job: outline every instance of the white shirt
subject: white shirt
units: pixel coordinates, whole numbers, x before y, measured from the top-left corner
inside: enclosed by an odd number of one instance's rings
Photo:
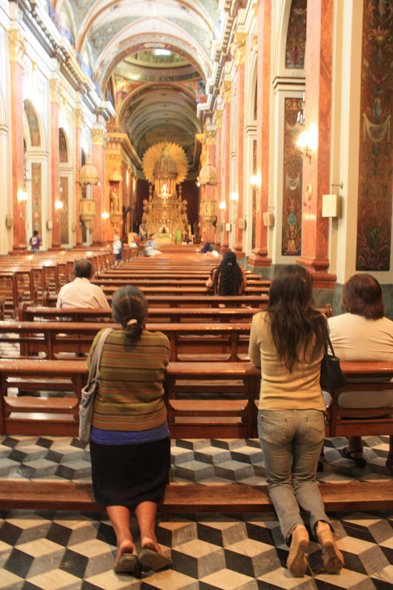
[[[57,301],[57,307],[64,308],[109,308],[109,305],[104,293],[99,286],[91,284],[87,278],[81,278],[77,277],[74,281],[63,286],[59,293]]]
[[[393,322],[385,317],[375,320],[369,320],[359,315],[346,313],[328,319],[331,340],[335,354],[341,361],[372,361],[393,362]],[[348,408],[377,407],[393,406],[393,390],[383,390],[378,392],[362,391],[348,391],[341,394],[339,400],[339,406]]]

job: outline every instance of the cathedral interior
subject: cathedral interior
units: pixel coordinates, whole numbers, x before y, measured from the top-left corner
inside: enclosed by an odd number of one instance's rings
[[[203,264],[201,248],[207,241],[221,254],[233,250],[241,266],[269,281],[283,265],[299,263],[312,272],[315,307],[332,306],[334,315],[341,313],[343,284],[358,271],[373,274],[382,286],[386,316],[393,320],[392,216],[393,176],[393,0],[0,0],[0,228],[0,258],[32,254],[28,242],[35,231],[42,239],[41,252],[61,254],[61,250],[109,250],[118,235],[126,247],[138,233],[142,244],[152,235],[169,248],[173,258],[190,241],[196,262]],[[324,572],[321,548],[310,542],[309,569],[304,578],[291,577],[285,566],[289,551],[274,512],[159,514],[157,521],[157,540],[173,557],[173,568],[138,579],[113,573],[117,539],[106,512],[6,508],[0,505],[0,590],[340,590],[393,590],[393,516],[391,497],[385,507],[334,512],[330,516],[346,565],[339,576]],[[92,485],[89,449],[74,436],[6,434],[0,435],[0,480],[30,483]],[[266,486],[266,470],[258,439],[217,439],[173,439],[171,477],[175,484]],[[326,469],[317,475],[319,484],[352,486],[366,483],[375,495],[393,480],[384,467],[389,456],[389,435],[363,436],[366,467],[363,471],[342,456],[345,436],[325,438]],[[0,344],[0,355],[15,356],[14,343]]]

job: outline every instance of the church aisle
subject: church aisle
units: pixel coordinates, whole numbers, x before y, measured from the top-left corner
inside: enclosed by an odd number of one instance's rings
[[[345,513],[331,514],[339,540],[338,544],[344,556],[346,566],[339,576],[326,574],[323,569],[321,550],[315,542],[310,543],[309,569],[303,579],[292,578],[285,568],[288,551],[274,515],[199,515],[159,516],[157,530],[158,541],[166,552],[171,553],[174,564],[173,570],[145,573],[138,579],[125,574],[115,575],[112,569],[116,550],[114,532],[106,514],[39,511],[1,511],[0,516],[0,590],[198,590],[268,590],[290,589],[313,590],[393,590],[393,512]],[[136,521],[133,520],[133,532],[138,542]]]

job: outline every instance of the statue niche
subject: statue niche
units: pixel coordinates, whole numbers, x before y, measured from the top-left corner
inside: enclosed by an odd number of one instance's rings
[[[179,230],[182,234],[188,229],[187,201],[182,199],[182,189],[181,184],[188,173],[188,164],[186,155],[183,149],[176,144],[158,143],[148,149],[144,156],[142,164],[145,176],[149,183],[149,200],[145,199],[143,205],[142,223],[148,235],[155,234],[160,234],[166,238],[166,243],[176,243],[176,234]]]

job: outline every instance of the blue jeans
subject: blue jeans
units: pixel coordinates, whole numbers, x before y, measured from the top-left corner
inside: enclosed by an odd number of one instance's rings
[[[325,512],[323,503],[316,479],[316,472],[319,456],[322,449],[325,433],[324,412],[317,410],[261,410],[258,414],[258,431],[264,456],[269,493],[279,519],[281,530],[286,543],[290,543],[291,532],[297,525],[305,525],[300,515],[300,507],[309,514],[311,531],[315,534],[315,527],[318,521],[323,521],[331,525],[330,521]]]

